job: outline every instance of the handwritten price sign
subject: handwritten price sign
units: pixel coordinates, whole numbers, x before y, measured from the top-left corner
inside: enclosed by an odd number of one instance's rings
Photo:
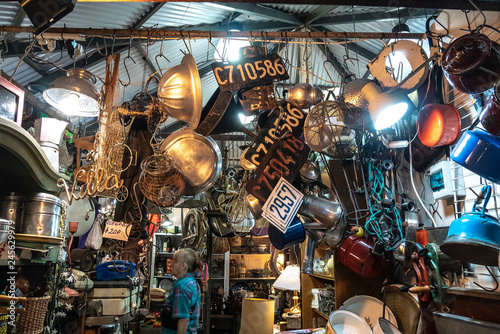
[[[283,178],[281,178],[263,207],[263,212],[262,216],[265,218],[283,233],[285,233],[290,223],[294,218],[301,204],[304,195]]]
[[[108,238],[117,240],[128,241],[128,237],[130,233],[131,225],[123,222],[107,221],[105,230],[103,234],[103,238]]]
[[[247,58],[238,63],[229,63],[217,62],[212,65],[213,72],[221,90],[224,91],[238,90],[242,88],[249,88],[271,83],[275,80],[281,81],[289,78],[280,56],[276,54],[269,54],[266,56],[259,56]]]

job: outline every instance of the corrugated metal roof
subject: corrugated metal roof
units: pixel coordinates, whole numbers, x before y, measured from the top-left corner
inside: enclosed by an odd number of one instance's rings
[[[130,27],[144,15],[153,4],[148,2],[132,2],[122,3],[116,2],[112,3],[78,2],[72,12],[53,25],[56,27],[63,27],[65,23],[67,27],[84,28],[90,27],[95,28],[110,28],[125,29]],[[23,22],[23,25],[28,26],[33,25],[27,16]]]
[[[11,25],[15,16],[19,10],[20,6],[18,2],[0,2],[0,25]]]
[[[218,87],[218,84],[212,72],[209,72],[209,73],[201,78],[201,85],[203,92],[202,96],[203,106],[207,105],[206,104],[209,100]]]
[[[323,6],[319,5],[297,5],[277,4],[271,4],[266,6],[282,10],[289,13],[298,14],[305,14],[310,13]]]
[[[12,57],[10,58],[6,58],[1,64],[1,68],[4,72],[10,76],[13,74],[19,62],[19,66],[16,71],[13,79],[23,86],[27,86],[28,83],[35,81],[43,77],[39,74],[24,62],[19,60],[21,59],[16,57]]]
[[[230,12],[222,8],[207,3],[169,2],[164,5],[160,10],[145,23],[145,26],[151,26],[158,25],[158,27],[179,27],[189,25],[213,24],[221,21],[230,14]]]

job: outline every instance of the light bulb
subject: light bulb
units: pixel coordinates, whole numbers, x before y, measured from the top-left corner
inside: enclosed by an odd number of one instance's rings
[[[379,130],[384,129],[394,124],[405,114],[408,109],[408,103],[404,102],[400,102],[386,107],[379,112],[377,118],[374,123],[375,130]]]

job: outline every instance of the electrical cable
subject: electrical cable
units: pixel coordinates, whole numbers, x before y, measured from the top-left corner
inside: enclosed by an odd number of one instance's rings
[[[410,173],[410,178],[411,184],[417,198],[426,214],[430,217],[432,224],[433,227],[437,227],[436,223],[434,218],[427,209],[419,195],[415,185],[413,175],[412,154],[412,144],[410,140],[409,147],[409,155]]]

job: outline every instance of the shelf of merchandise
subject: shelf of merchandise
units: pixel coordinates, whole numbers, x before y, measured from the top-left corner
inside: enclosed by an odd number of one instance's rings
[[[313,296],[311,292],[312,288],[324,288],[328,285],[333,286],[335,303],[335,309],[337,309],[348,299],[356,295],[367,295],[379,297],[380,287],[382,284],[382,279],[367,279],[358,275],[339,262],[336,251],[334,254],[334,268],[332,276],[317,274],[301,274],[301,282],[302,328],[313,328],[313,319],[315,317],[314,323],[318,325],[318,321],[328,321],[328,316],[311,307],[312,300]],[[326,256],[326,250],[318,248],[315,251],[315,258]]]
[[[150,275],[150,288],[156,288],[162,279],[173,279],[171,275],[168,274],[160,276],[159,275],[155,275],[158,263],[160,259],[164,260],[173,256],[174,252],[170,252],[156,251],[161,249],[161,240],[169,237],[172,238],[172,242],[174,247],[178,247],[180,243],[182,238],[182,234],[162,233],[155,233],[153,237],[154,239],[154,250],[151,255],[151,263],[152,263]]]
[[[334,277],[332,276],[320,274],[312,274],[310,275],[316,278],[324,280],[331,281],[333,282],[334,281]]]

